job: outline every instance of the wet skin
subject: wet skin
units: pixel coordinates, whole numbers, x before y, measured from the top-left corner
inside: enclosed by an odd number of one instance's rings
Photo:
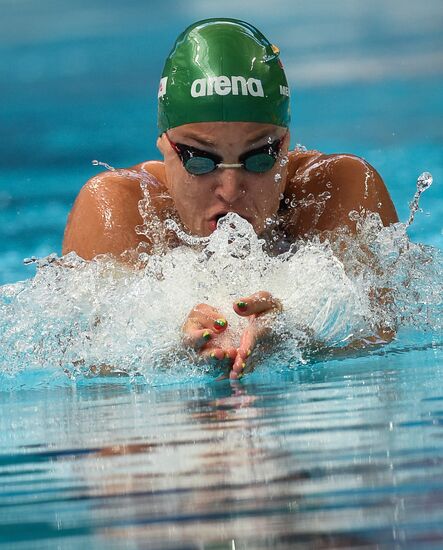
[[[147,172],[156,178],[158,185],[150,189],[151,204],[162,221],[174,213],[186,231],[197,236],[206,236],[215,230],[218,219],[228,212],[235,212],[249,221],[258,235],[263,234],[266,219],[277,215],[282,221],[281,226],[289,240],[307,237],[314,232],[332,231],[344,226],[355,232],[355,223],[349,216],[350,211],[379,213],[384,226],[398,221],[394,206],[382,180],[376,171],[362,159],[351,155],[325,155],[315,151],[289,151],[289,134],[285,128],[257,123],[218,122],[187,124],[168,131],[171,140],[217,154],[228,164],[237,163],[241,154],[264,145],[270,140],[284,138],[279,158],[272,169],[262,174],[250,173],[241,168],[221,168],[202,176],[191,175],[184,168],[178,156],[163,134],[156,143],[165,162],[149,161],[130,169],[141,174]],[[88,261],[99,254],[110,254],[124,261],[137,265],[137,254],[131,254],[143,240],[149,250],[150,238],[136,234],[135,227],[143,223],[138,206],[143,194],[138,181],[123,172],[101,173],[87,182],[80,192],[69,217],[65,232],[63,254],[73,251]],[[184,344],[198,350],[204,358],[228,364],[231,379],[239,378],[248,358],[258,341],[269,333],[273,317],[285,306],[264,290],[251,289],[251,295],[238,298],[233,305],[234,314],[249,318],[248,326],[235,343],[224,337],[226,326],[213,326],[217,318],[229,321],[230,311],[225,315],[208,304],[199,304],[192,309],[183,326]],[[286,209],[282,195],[301,207]],[[170,246],[180,244],[171,237]],[[279,162],[287,156],[288,162]]]

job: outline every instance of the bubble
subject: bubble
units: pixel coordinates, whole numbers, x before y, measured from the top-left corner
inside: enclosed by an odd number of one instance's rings
[[[282,178],[281,174],[277,173],[276,175],[275,173],[274,180],[276,183],[280,182]]]
[[[283,167],[289,162],[289,158],[286,156],[285,156],[281,158],[279,162],[280,166]]]

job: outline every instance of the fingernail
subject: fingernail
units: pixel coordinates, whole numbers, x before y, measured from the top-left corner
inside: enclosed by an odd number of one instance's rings
[[[243,362],[241,366],[242,370],[246,367],[246,363]]]
[[[241,310],[246,310],[247,308],[247,303],[243,301],[238,301],[237,303],[237,307]]]
[[[205,341],[209,341],[211,338],[211,333],[209,331],[205,331],[202,336]]]
[[[227,324],[227,321],[223,318],[221,318],[214,321],[214,328],[217,330],[221,330],[225,328]]]

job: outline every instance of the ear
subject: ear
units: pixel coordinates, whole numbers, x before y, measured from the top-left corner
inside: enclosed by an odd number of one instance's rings
[[[165,142],[166,140],[164,136],[164,134],[162,134],[162,135],[158,137],[156,144],[157,147],[162,154],[164,156],[165,156],[166,146]]]
[[[290,144],[290,140],[291,138],[290,131],[288,128],[287,133],[287,134],[283,143],[283,145],[286,149],[286,146],[289,152]]]

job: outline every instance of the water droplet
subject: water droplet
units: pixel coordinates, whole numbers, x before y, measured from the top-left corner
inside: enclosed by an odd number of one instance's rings
[[[282,193],[280,193],[279,198],[280,201],[284,199],[284,194]]]
[[[97,166],[101,166],[105,168],[110,171],[116,171],[116,169],[108,164],[107,163],[96,160],[92,160],[92,165]]]
[[[284,204],[289,204],[290,200],[289,198],[285,198],[284,202],[286,203]]]
[[[295,150],[298,152],[307,152],[307,148],[304,145],[297,143],[295,147]]]
[[[277,184],[282,178],[281,174],[277,173],[276,175],[275,173],[274,179]]]
[[[297,206],[298,202],[296,199],[292,199],[291,203],[290,201],[290,205],[293,209],[294,208]]]
[[[289,160],[287,156],[285,156],[280,159],[280,165],[281,167],[285,166],[288,162]]]
[[[410,215],[407,224],[406,224],[408,228],[413,222],[416,213],[419,208],[419,203],[422,193],[426,190],[432,185],[433,181],[433,176],[428,172],[424,172],[417,178],[417,189],[412,201],[409,203],[410,211]]]
[[[321,200],[324,201],[331,199],[331,195],[332,194],[326,191],[322,193],[317,197]]]
[[[417,182],[417,189],[421,191],[423,191],[427,189],[432,185],[433,181],[433,177],[431,173],[427,172],[424,172],[418,177]]]

